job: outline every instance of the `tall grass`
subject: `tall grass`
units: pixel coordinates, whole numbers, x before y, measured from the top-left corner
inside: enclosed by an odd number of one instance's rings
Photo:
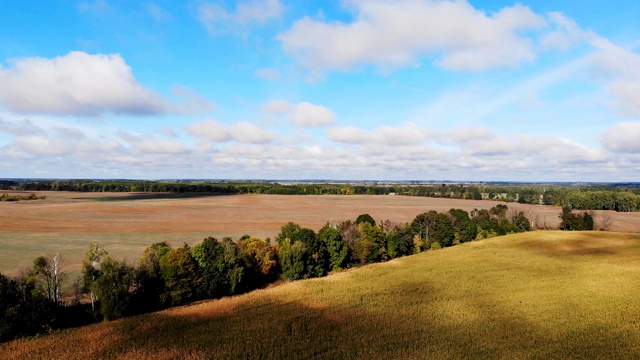
[[[416,255],[340,273],[324,278],[294,282],[236,297],[204,302],[160,312],[0,345],[0,358],[229,358],[399,359],[492,358],[518,359],[539,358],[640,358],[640,297],[636,294],[640,281],[640,235],[593,232],[531,232],[486,240]]]

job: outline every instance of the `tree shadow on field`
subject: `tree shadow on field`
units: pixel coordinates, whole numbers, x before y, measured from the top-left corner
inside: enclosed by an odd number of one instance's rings
[[[144,200],[153,200],[176,199],[184,199],[208,197],[213,197],[233,195],[234,194],[210,193],[128,193],[127,195],[117,196],[88,197],[76,198],[74,199],[81,199],[94,201],[109,202],[129,201]]]

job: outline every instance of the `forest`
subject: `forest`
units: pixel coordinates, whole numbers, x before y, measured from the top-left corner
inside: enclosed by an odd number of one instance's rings
[[[640,211],[640,185],[635,183],[627,184],[585,184],[581,185],[545,184],[530,184],[526,185],[490,183],[484,184],[463,184],[451,183],[429,184],[397,183],[368,184],[332,183],[327,182],[282,184],[278,182],[264,181],[239,182],[231,181],[150,181],[124,180],[34,180],[12,181],[0,181],[0,190],[37,191],[115,192],[157,192],[182,194],[189,193],[243,194],[315,195],[397,195],[480,200],[491,200],[529,204],[552,205],[580,210],[612,210],[620,212],[633,212]]]
[[[0,274],[0,312],[7,315],[0,319],[0,340],[5,341],[58,329],[84,325],[162,309],[205,299],[212,299],[245,293],[277,282],[320,277],[354,267],[385,261],[419,252],[433,250],[486,238],[531,230],[531,223],[522,212],[508,211],[508,205],[499,204],[488,210],[484,209],[468,212],[458,209],[452,209],[446,213],[431,211],[417,215],[410,223],[393,223],[389,221],[375,221],[368,213],[340,223],[328,223],[316,232],[292,222],[283,225],[275,239],[259,239],[246,235],[236,240],[226,237],[221,240],[209,237],[197,244],[172,247],[164,241],[150,245],[135,264],[113,259],[105,248],[98,244],[90,244],[83,262],[81,275],[73,277],[65,272],[61,254],[37,257],[30,269],[13,278]],[[568,230],[586,229],[586,215],[572,214],[567,207],[561,216],[564,224],[565,218],[571,223],[561,228]]]

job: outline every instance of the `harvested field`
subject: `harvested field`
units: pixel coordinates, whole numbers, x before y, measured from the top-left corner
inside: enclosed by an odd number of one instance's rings
[[[469,211],[475,208],[491,208],[499,202],[398,196],[344,196],[322,195],[318,196],[244,195],[220,196],[204,194],[91,193],[56,192],[40,192],[36,194],[48,196],[46,200],[11,202],[0,202],[0,272],[13,275],[22,267],[28,267],[36,256],[59,252],[64,256],[67,271],[77,271],[89,243],[101,243],[114,258],[136,261],[148,245],[160,241],[166,241],[175,247],[184,243],[195,244],[208,236],[237,238],[245,234],[263,238],[274,238],[283,224],[290,221],[317,230],[328,221],[354,220],[359,214],[368,213],[378,221],[388,219],[394,222],[409,222],[418,214],[431,210],[445,212],[452,208],[459,208]],[[533,222],[537,216],[539,226],[546,224],[549,229],[558,227],[560,209],[556,207],[508,203],[509,209],[524,211]],[[606,212],[611,220],[611,231],[640,232],[640,213],[624,213]],[[601,221],[601,212],[595,212],[596,225]]]

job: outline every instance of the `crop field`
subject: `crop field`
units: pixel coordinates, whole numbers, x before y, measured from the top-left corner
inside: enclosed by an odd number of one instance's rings
[[[371,359],[457,359],[464,358],[525,359],[544,358],[603,359],[640,358],[640,297],[636,294],[640,281],[640,234],[604,232],[579,232],[539,231],[493,238],[415,255],[334,274],[324,278],[292,282],[239,296],[203,302],[164,311],[12,342],[0,345],[0,359],[33,358],[160,358]]]
[[[35,257],[60,252],[63,257],[66,271],[77,273],[89,243],[101,243],[114,258],[136,262],[146,247],[155,242],[166,241],[174,247],[185,243],[196,244],[209,235],[219,238],[230,236],[235,239],[246,234],[262,238],[274,238],[281,226],[290,221],[317,230],[328,221],[354,220],[359,214],[368,213],[378,221],[409,222],[418,214],[431,210],[445,212],[452,208],[459,208],[469,211],[475,208],[491,208],[499,202],[396,196],[343,196],[321,195],[314,196],[264,195],[245,195],[217,196],[206,194],[175,194],[38,192],[48,198],[41,200],[10,202],[0,202],[0,272],[14,276],[21,268],[29,267]],[[533,221],[537,218],[538,226],[558,227],[560,209],[556,207],[508,203],[509,208],[524,212]],[[611,220],[611,230],[640,232],[640,213],[624,213],[606,212]],[[597,225],[602,212],[596,212],[595,220]]]

